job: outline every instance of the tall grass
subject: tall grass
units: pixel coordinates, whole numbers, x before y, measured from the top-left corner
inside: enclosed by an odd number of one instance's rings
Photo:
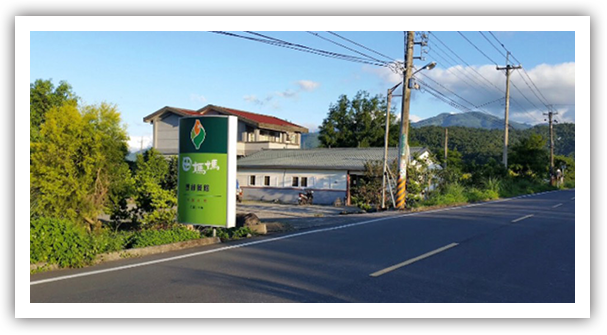
[[[431,194],[428,199],[419,203],[418,206],[439,206],[493,200],[500,198],[506,198],[526,194],[530,194],[552,190],[557,188],[542,180],[523,178],[507,178],[501,179],[496,177],[492,177],[485,180],[479,185],[474,185],[464,186],[458,183],[449,184]]]

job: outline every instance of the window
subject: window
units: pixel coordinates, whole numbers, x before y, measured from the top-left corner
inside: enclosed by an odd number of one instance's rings
[[[301,187],[307,187],[308,185],[307,181],[307,177],[301,177]]]
[[[298,177],[293,177],[292,180],[292,185],[293,187],[297,187],[299,186],[299,182]]]
[[[264,185],[266,186],[270,186],[270,176],[265,176],[264,179]]]
[[[255,177],[253,174],[251,177],[250,175],[249,184],[250,185],[255,185]]]

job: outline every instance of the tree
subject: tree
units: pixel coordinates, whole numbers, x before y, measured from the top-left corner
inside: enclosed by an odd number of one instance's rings
[[[346,95],[341,95],[337,103],[330,106],[328,114],[319,128],[319,138],[321,147],[380,147],[384,145],[386,103],[384,97],[380,95],[372,97],[366,91],[359,91],[351,101]],[[397,143],[398,139],[398,133],[396,133],[398,126],[392,113],[391,114],[391,135],[390,140],[391,144]]]
[[[126,164],[125,159],[127,152],[127,139],[126,130],[120,125],[120,116],[115,106],[103,103],[97,106],[83,106],[80,111],[74,103],[67,103],[59,107],[53,107],[45,114],[45,122],[41,125],[39,141],[32,142],[30,179],[31,211],[33,216],[47,216],[70,219],[78,223],[87,224],[90,229],[99,226],[98,216],[106,206],[113,187],[124,178]]]
[[[168,186],[167,179],[169,172],[169,162],[156,150],[152,148],[144,153],[137,155],[134,178],[135,182],[135,190],[134,199],[137,207],[136,208],[133,219],[139,222],[143,228],[152,228],[157,227],[166,228],[170,226],[175,222],[176,214],[175,207],[177,203],[176,191],[173,189],[167,189],[162,186]]]
[[[515,144],[511,147],[511,151],[509,158],[510,167],[514,172],[524,176],[533,177],[543,177],[548,172],[549,160],[549,154],[546,145],[547,140],[538,134],[532,134],[527,137],[522,138]]]
[[[72,91],[72,87],[67,82],[63,81],[60,82],[58,87],[55,88],[51,80],[46,80],[38,79],[32,84],[30,84],[30,141],[33,142],[38,140],[40,135],[40,128],[46,119],[46,115],[51,108],[57,108],[62,106],[65,104],[71,104],[76,105],[78,98]]]

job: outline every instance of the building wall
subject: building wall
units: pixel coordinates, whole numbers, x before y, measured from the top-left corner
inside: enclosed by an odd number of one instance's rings
[[[341,198],[342,202],[345,200],[347,189],[347,171],[341,171],[321,170],[317,171],[307,170],[271,169],[253,169],[239,168],[237,174],[239,184],[243,191],[243,199],[248,200],[277,201],[285,203],[297,203],[299,193],[306,189],[310,189],[314,190],[314,203],[319,204],[333,204],[337,198]],[[302,186],[302,178],[306,178],[307,186]],[[297,187],[293,183],[293,177],[297,177]],[[252,185],[251,176],[255,176],[255,184]]]
[[[172,113],[167,113],[154,122],[154,143],[157,150],[164,154],[177,154],[178,152],[179,132],[178,134],[180,116]]]

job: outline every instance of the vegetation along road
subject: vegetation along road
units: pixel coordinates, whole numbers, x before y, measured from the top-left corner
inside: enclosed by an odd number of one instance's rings
[[[575,302],[575,190],[549,192],[447,209],[416,213],[401,213],[373,219],[352,217],[351,223],[321,227],[280,235],[274,235],[152,256],[112,262],[93,267],[32,274],[30,284],[31,302],[436,302],[525,302],[562,303]]]

